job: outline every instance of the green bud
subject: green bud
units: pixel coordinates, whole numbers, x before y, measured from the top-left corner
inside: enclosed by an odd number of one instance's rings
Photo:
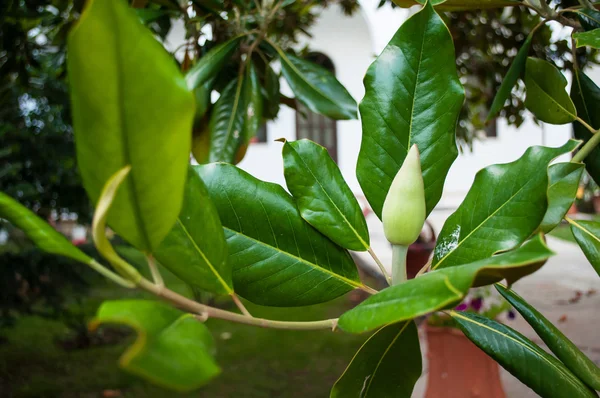
[[[393,181],[386,197],[383,207],[382,218],[385,236],[391,244],[408,246],[417,240],[426,219],[426,210],[424,186],[420,162],[420,156],[417,146],[413,145]]]

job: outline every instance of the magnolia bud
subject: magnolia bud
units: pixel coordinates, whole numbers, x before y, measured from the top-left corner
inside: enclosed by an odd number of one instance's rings
[[[382,218],[385,236],[393,245],[400,245],[407,246],[415,242],[420,234],[426,218],[426,210],[424,186],[420,162],[420,156],[417,146],[413,144],[400,169],[396,175],[390,187],[383,206]]]

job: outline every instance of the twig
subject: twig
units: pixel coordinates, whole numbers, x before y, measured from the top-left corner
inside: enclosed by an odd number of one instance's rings
[[[368,252],[376,263],[390,286],[392,285],[392,279],[388,272],[387,271],[384,266],[376,255],[371,246],[368,250]]]
[[[420,276],[424,274],[431,265],[432,263],[432,259],[430,259],[419,271],[416,275],[415,278]]]
[[[147,258],[148,266],[150,270],[154,283],[158,286],[162,288],[165,286],[164,281],[155,261],[152,255],[148,255],[146,256]]]
[[[216,318],[238,323],[268,328],[291,330],[331,330],[335,328],[337,324],[337,318],[318,321],[296,322],[280,321],[251,317],[219,309],[201,304],[178,294],[167,288],[161,288],[143,277],[138,283],[139,287],[174,305],[179,308],[188,312],[199,316],[203,319],[207,317]]]
[[[253,317],[244,305],[239,298],[235,293],[231,293],[231,296],[233,301],[241,312],[246,316]]]

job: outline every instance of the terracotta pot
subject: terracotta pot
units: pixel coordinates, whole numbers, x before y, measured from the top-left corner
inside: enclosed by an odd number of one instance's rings
[[[428,380],[425,398],[506,398],[502,387],[498,364],[489,357],[459,331],[451,328],[439,328],[428,326],[426,328],[428,347]]]
[[[593,199],[593,204],[594,210],[596,214],[600,213],[600,196],[594,196]]]
[[[578,209],[575,203],[573,203],[569,209],[568,211],[568,215],[574,215],[578,213]]]

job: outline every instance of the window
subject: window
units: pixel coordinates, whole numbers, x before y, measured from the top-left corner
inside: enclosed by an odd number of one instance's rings
[[[325,147],[334,161],[337,161],[337,130],[336,121],[311,111],[305,106],[298,102],[296,116],[296,139],[309,139]],[[324,67],[335,74],[335,69],[333,63],[329,57],[321,53],[311,53],[305,58],[308,60]]]

